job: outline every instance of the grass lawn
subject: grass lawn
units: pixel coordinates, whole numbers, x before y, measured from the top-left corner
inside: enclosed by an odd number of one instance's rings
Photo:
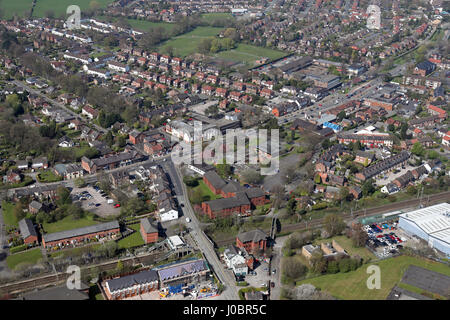
[[[37,176],[37,178],[39,182],[48,183],[60,181],[62,180],[62,177],[60,177],[56,175],[50,170],[40,172]]]
[[[144,245],[145,243],[140,232],[140,223],[135,224],[127,226],[129,227],[136,231],[136,232],[125,238],[118,241],[118,248],[121,249],[125,249],[134,247]]]
[[[18,226],[18,222],[14,214],[14,204],[10,202],[3,201],[2,204],[2,209],[4,221],[5,225],[16,226]]]
[[[61,220],[53,223],[45,223],[44,222],[43,227],[46,233],[51,233],[74,229],[88,226],[98,224],[98,222],[93,220],[93,216],[88,215],[84,217],[77,220],[73,219],[73,217],[72,216],[68,216]]]
[[[81,10],[81,17],[83,20],[83,12],[91,8],[91,3],[96,2],[100,8],[105,8],[110,3],[114,0],[79,0],[75,1],[71,0],[38,0],[36,4],[35,8],[33,12],[33,17],[46,17],[46,12],[50,10],[54,12],[55,17],[59,17],[62,16],[66,17],[66,11],[68,6],[74,4],[79,6]]]
[[[333,239],[337,241],[339,245],[341,245],[347,252],[350,256],[357,255],[358,255],[365,260],[363,261],[368,261],[368,259],[375,259],[376,257],[372,252],[365,247],[354,247],[352,243],[352,240],[348,238],[344,235],[340,236],[336,236],[332,238],[328,239],[322,239],[314,241],[314,245],[319,245],[324,242],[328,242],[331,243]]]
[[[255,61],[263,57],[268,58],[272,60],[280,58],[286,55],[286,53],[272,49],[259,47],[245,44],[239,44],[236,48],[232,50],[219,52],[216,56],[222,58],[226,60],[231,60],[237,62],[241,62],[251,64],[255,64]]]
[[[6,260],[7,262],[8,267],[12,270],[16,268],[19,264],[23,263],[27,263],[36,264],[41,258],[42,260],[42,254],[39,248],[35,248],[27,251],[15,254],[8,256]]]
[[[371,263],[380,267],[381,271],[381,289],[377,289],[369,290],[365,284],[369,276],[366,272],[368,265],[364,265],[355,271],[344,273],[339,273],[331,275],[326,275],[298,282],[296,285],[308,283],[327,292],[340,299],[349,300],[384,300],[394,286],[400,282],[403,275],[407,268],[411,265],[415,265],[421,267],[450,276],[450,268],[443,264],[419,258],[407,256],[401,256],[388,259],[375,263]]]
[[[175,56],[185,57],[198,51],[198,46],[201,41],[206,38],[211,38],[216,36],[223,28],[207,27],[198,27],[192,31],[187,33],[170,39],[166,41],[159,46],[159,52],[165,52],[166,48],[169,46],[173,47]]]
[[[197,191],[195,190],[201,190],[202,197],[203,196],[209,196],[211,201],[212,200],[213,200],[221,198],[221,196],[213,193],[204,182],[202,179],[198,179],[199,185],[191,189],[193,193]]]

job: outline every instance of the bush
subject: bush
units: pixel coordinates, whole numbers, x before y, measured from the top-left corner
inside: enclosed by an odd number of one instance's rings
[[[12,254],[20,252],[26,250],[28,246],[27,244],[23,244],[21,245],[20,245],[10,248],[10,253]]]

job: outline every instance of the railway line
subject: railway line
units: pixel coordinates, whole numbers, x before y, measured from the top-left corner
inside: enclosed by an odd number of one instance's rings
[[[39,288],[54,284],[60,284],[65,282],[71,274],[61,272],[59,273],[53,274],[7,284],[0,286],[0,297],[6,295],[15,295],[19,293],[27,291],[31,289]],[[100,264],[89,266],[82,269],[82,273],[87,272],[93,268],[98,268],[99,272],[110,271],[115,269],[119,260],[121,260],[124,266],[129,266],[139,264],[151,264],[158,261],[162,257],[164,257],[164,252],[154,252],[146,256],[134,257],[124,259],[120,259]]]
[[[352,213],[346,213],[342,216],[346,222],[348,222],[356,218],[374,216],[392,211],[423,205],[426,206],[450,200],[450,191],[432,195],[416,199],[412,199],[372,208],[359,210]],[[307,229],[314,229],[322,226],[324,218],[313,220],[307,222],[300,222],[300,223],[283,226],[282,233],[286,232],[303,231]],[[217,246],[222,246],[234,243],[235,237],[217,241],[216,242]],[[264,229],[264,231],[270,234],[272,230]]]

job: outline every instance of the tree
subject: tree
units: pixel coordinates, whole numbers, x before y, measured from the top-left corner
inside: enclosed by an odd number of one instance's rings
[[[345,273],[350,271],[351,270],[351,266],[350,259],[346,258],[345,258],[339,261],[339,271]]]
[[[326,139],[322,142],[322,148],[324,149],[328,149],[331,145],[331,143],[329,139],[328,138]]]
[[[25,218],[26,214],[23,208],[22,202],[21,204],[20,202],[16,204],[13,211],[14,215],[15,216],[17,221],[19,221]]]
[[[205,115],[206,115],[210,117],[216,117],[218,115],[219,111],[218,107],[216,106],[218,105],[212,105],[208,107],[205,111]]]
[[[305,275],[307,271],[307,268],[295,257],[285,257],[284,259],[283,257],[282,270],[283,274],[289,278],[294,280],[299,278]]]
[[[375,192],[374,182],[373,179],[368,179],[370,180],[365,181],[362,187],[362,192],[364,196],[368,196]]]
[[[327,263],[325,257],[324,259],[323,254],[321,250],[317,250],[312,253],[312,255],[310,259],[311,270],[312,272],[320,274],[326,271],[327,267]]]
[[[416,142],[415,144],[414,142],[412,149],[411,147],[411,152],[416,155],[419,156],[423,156],[425,154],[425,150],[421,143],[420,142]]]
[[[122,272],[124,268],[123,262],[120,260],[117,262],[116,270],[119,272]]]
[[[335,214],[330,214],[325,217],[324,221],[324,225],[325,229],[331,237],[341,234],[343,230],[344,230],[346,226],[344,221],[343,220],[339,215]]]
[[[330,274],[334,274],[339,272],[339,266],[337,261],[329,261],[327,265],[327,273]]]
[[[367,239],[368,241],[368,236],[364,229],[363,228],[362,224],[359,223],[352,226],[351,237],[353,244],[356,247],[361,247],[365,246]]]
[[[61,186],[57,188],[57,200],[56,202],[58,206],[63,206],[67,204],[71,204],[72,202],[72,200],[70,196],[70,191],[66,188]]]
[[[74,185],[79,188],[85,187],[87,185],[84,179],[80,177],[79,177],[74,180]]]
[[[245,170],[241,175],[244,181],[250,184],[260,184],[263,182],[264,178],[258,171],[251,169],[247,169],[249,170]]]
[[[195,187],[199,185],[199,183],[197,179],[191,176],[186,176],[183,178],[183,182],[188,186],[191,187]]]
[[[228,176],[230,176],[232,172],[231,167],[229,164],[217,164],[216,167],[217,173],[223,178],[228,178]]]

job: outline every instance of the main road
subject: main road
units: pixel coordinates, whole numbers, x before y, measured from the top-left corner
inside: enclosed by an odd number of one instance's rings
[[[213,268],[220,281],[224,284],[225,288],[221,295],[224,300],[239,300],[239,297],[237,293],[236,281],[234,276],[230,271],[226,270],[217,256],[212,243],[204,233],[200,226],[200,224],[189,201],[187,190],[182,180],[182,175],[179,168],[171,161],[166,161],[163,166],[169,175],[175,191],[178,202],[183,204],[182,210],[185,217],[190,219],[189,227],[192,229],[191,234],[196,241],[199,248],[203,253],[208,262]]]

